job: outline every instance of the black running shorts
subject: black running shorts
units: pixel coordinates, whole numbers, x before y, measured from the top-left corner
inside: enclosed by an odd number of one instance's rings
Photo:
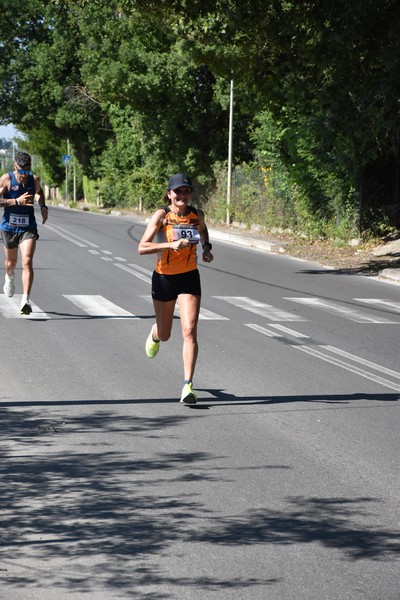
[[[155,271],[153,272],[152,281],[152,296],[153,300],[164,301],[169,301],[176,300],[180,294],[188,294],[201,297],[201,290],[200,277],[198,269],[196,269],[185,273],[173,275],[165,275],[159,274]]]

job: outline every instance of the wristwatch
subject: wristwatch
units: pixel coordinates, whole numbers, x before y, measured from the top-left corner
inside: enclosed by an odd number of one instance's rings
[[[202,245],[203,251],[207,245],[208,247],[208,248],[211,252],[212,248],[212,244],[208,242],[204,243]]]

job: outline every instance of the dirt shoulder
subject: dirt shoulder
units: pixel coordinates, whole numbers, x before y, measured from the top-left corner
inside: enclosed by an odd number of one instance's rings
[[[313,261],[325,266],[350,274],[361,274],[367,276],[375,276],[381,271],[388,268],[393,269],[400,268],[400,231],[396,236],[383,240],[372,242],[360,243],[356,245],[340,245],[331,240],[310,242],[284,235],[273,236],[283,252],[291,256]]]
[[[224,234],[228,233],[233,239],[237,236],[250,241],[249,245],[256,245],[266,243],[270,246],[271,251],[314,262],[328,268],[331,268],[346,274],[358,274],[368,276],[376,276],[386,269],[400,269],[400,229],[390,237],[366,242],[355,240],[349,243],[332,240],[319,240],[310,242],[299,236],[286,233],[262,233],[258,231],[246,229],[236,225],[226,226],[213,224],[212,226]]]

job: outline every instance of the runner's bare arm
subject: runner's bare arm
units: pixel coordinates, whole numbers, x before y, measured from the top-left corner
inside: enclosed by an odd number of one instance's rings
[[[199,229],[200,238],[203,248],[203,257],[202,255],[203,262],[211,262],[214,258],[211,252],[211,248],[209,240],[209,236],[207,226],[205,222],[204,212],[202,210],[198,210],[199,226],[198,231]]]
[[[3,198],[4,193],[6,193],[9,189],[9,178],[8,174],[3,174],[0,178],[0,206],[2,207],[6,206],[7,200]]]
[[[39,177],[35,176],[34,175],[35,188],[36,192],[35,197],[37,200],[41,211],[42,217],[42,224],[43,224],[47,221],[48,217],[48,209],[45,203],[45,199],[43,190],[40,183]]]

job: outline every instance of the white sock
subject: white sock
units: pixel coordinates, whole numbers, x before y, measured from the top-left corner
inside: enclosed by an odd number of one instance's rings
[[[22,297],[21,304],[23,305],[27,303],[28,301],[29,303],[29,295],[27,294],[23,294]]]
[[[5,278],[6,276],[6,281],[13,281],[14,279],[14,274],[15,276],[14,272],[12,275],[8,275],[6,272]]]

